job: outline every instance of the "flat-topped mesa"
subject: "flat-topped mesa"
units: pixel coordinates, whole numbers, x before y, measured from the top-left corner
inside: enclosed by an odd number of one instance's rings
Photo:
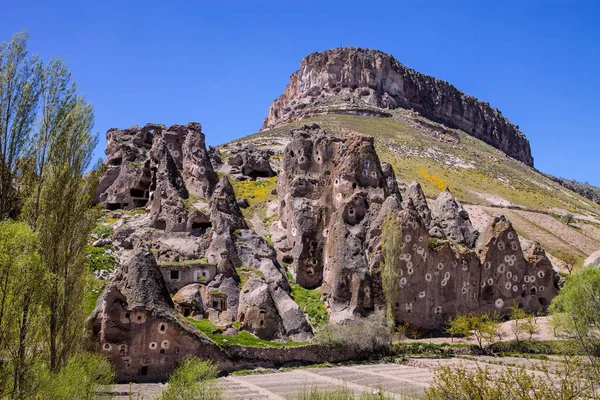
[[[328,113],[342,113],[360,115],[390,116],[384,109],[406,108],[416,110],[425,117],[464,131],[530,166],[534,164],[529,142],[523,133],[497,110],[486,103],[465,94],[447,82],[419,73],[404,66],[390,55],[376,50],[346,47],[310,54],[302,60],[299,70],[293,73],[284,92],[271,106],[262,126],[263,130],[314,115]]]

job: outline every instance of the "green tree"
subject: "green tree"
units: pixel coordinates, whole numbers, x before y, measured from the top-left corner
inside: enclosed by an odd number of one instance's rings
[[[21,161],[27,149],[31,133],[36,121],[37,110],[42,78],[42,63],[37,56],[29,56],[27,49],[28,33],[24,31],[14,35],[10,42],[1,42],[0,47],[0,220],[16,215],[18,204],[18,187],[17,182],[22,165]]]
[[[559,293],[553,300],[549,310],[552,316],[552,322],[557,332],[565,333],[574,338],[581,351],[586,354],[597,377],[600,377],[600,364],[598,358],[600,351],[600,268],[584,268],[571,275]]]
[[[457,337],[467,337],[471,335],[471,326],[470,321],[468,316],[463,314],[459,314],[452,318],[447,321],[447,325],[446,332],[450,334],[452,338]]]
[[[83,175],[90,162],[91,155],[96,143],[96,138],[90,133],[93,122],[92,108],[79,99],[77,105],[70,111],[63,129],[57,132],[50,148],[45,174],[45,180],[41,187],[39,203],[39,213],[36,223],[40,236],[42,261],[51,275],[48,300],[49,320],[49,353],[51,370],[56,370],[78,349],[81,342],[85,317],[85,292],[91,272],[86,268],[85,251],[87,240],[98,218],[97,210],[91,208],[96,183],[96,179],[87,179]]]
[[[386,302],[386,316],[390,325],[395,326],[395,315],[394,308],[400,287],[401,272],[400,265],[402,253],[402,230],[398,215],[393,215],[386,218],[383,224],[382,235],[382,245],[383,263],[381,263],[381,275],[382,287]]]
[[[44,317],[43,303],[46,297],[48,281],[46,272],[42,265],[38,251],[39,244],[38,237],[26,224],[9,221],[0,222],[0,360],[5,361],[0,363],[0,398],[7,394],[17,399],[26,396],[28,387],[27,382],[34,378],[33,368],[39,357],[38,346],[44,332],[43,316]]]

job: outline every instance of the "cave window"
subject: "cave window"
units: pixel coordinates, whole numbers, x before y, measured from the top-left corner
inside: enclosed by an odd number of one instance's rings
[[[170,279],[173,280],[179,280],[179,271],[177,270],[171,270],[170,273]]]
[[[142,189],[132,188],[130,190],[130,195],[133,197],[143,198],[145,194],[145,190]]]
[[[180,215],[178,218],[178,223],[182,223],[182,218]]]
[[[241,323],[243,323],[245,318],[245,314],[243,313],[241,313],[239,319]]]
[[[143,320],[142,319],[142,316],[138,316],[137,319],[139,321]]]
[[[530,292],[531,294],[531,296],[535,296],[537,293],[537,289],[534,287],[532,287]]]
[[[166,228],[166,222],[163,220],[157,220],[155,223],[155,225],[156,229],[163,230],[167,229]]]
[[[261,328],[264,327],[264,320],[261,320],[260,322],[260,326]]]
[[[112,159],[110,162],[111,165],[118,166],[122,164],[122,158],[114,158],[116,159]]]
[[[190,308],[186,307],[183,308],[183,313],[184,317],[188,317],[190,314]]]
[[[108,209],[111,210],[117,210],[121,208],[121,204],[119,203],[108,203],[107,206]]]
[[[161,332],[164,332],[166,330],[166,326],[163,324],[161,324],[160,329]]]
[[[140,375],[142,376],[146,376],[148,373],[148,367],[146,366],[142,366],[140,370]]]
[[[217,309],[219,305],[219,302],[215,300],[213,300],[213,308]]]
[[[545,298],[541,297],[538,299],[539,303],[543,306],[546,306],[547,302]]]
[[[192,224],[192,228],[193,230],[200,229],[208,229],[212,227],[212,224],[209,222],[204,223],[200,222],[193,222]]]

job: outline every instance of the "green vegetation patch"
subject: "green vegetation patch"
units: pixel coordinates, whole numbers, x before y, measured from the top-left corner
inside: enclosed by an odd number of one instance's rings
[[[237,345],[257,347],[292,347],[306,345],[309,343],[303,342],[294,342],[282,343],[269,341],[260,339],[248,332],[244,331],[239,331],[237,336],[226,336],[222,335],[222,328],[218,327],[208,319],[196,320],[190,318],[187,320],[207,336],[215,343],[220,346]]]
[[[105,270],[111,272],[118,266],[118,262],[115,257],[106,253],[107,251],[112,249],[112,246],[96,247],[87,244],[86,249],[86,258],[89,268],[93,271]]]
[[[313,327],[317,328],[325,324],[329,321],[329,316],[324,304],[320,301],[321,293],[318,291],[304,288],[297,284],[290,284],[291,289],[290,294],[292,298],[298,305],[303,313],[306,314],[310,323]]]
[[[231,183],[234,189],[235,195],[237,199],[246,198],[250,206],[248,208],[242,209],[242,212],[246,218],[251,218],[256,212],[262,220],[266,220],[267,203],[277,197],[272,192],[275,188],[276,190],[277,176],[266,179],[251,181],[232,181]]]
[[[159,262],[159,266],[184,265],[191,265],[189,266],[198,265],[204,265],[208,264],[207,258],[203,257],[199,259],[190,260],[176,261],[161,261]]]
[[[255,276],[260,278],[265,279],[265,277],[263,273],[259,270],[255,268],[244,265],[240,266],[236,270],[240,278],[240,286],[242,286],[247,282],[250,277]]]
[[[103,292],[106,285],[109,281],[105,280],[92,279],[90,283],[86,299],[86,315],[91,314],[94,309],[99,298]]]

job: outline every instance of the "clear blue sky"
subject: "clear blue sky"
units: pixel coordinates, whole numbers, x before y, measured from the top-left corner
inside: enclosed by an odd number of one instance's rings
[[[96,129],[102,139],[96,154],[103,157],[105,131],[112,126],[121,128],[153,122],[168,124],[197,121],[202,124],[209,144],[219,144],[258,130],[270,104],[284,89],[291,73],[297,69],[301,58],[309,53],[343,45],[375,48],[390,53],[407,66],[450,82],[460,89],[498,108],[527,135],[531,142],[536,167],[543,171],[600,185],[600,1],[505,1],[258,1],[185,1],[81,0],[29,1],[0,0],[1,13],[0,40],[8,40],[14,32],[27,28],[30,34],[30,50],[45,57],[62,56],[72,69],[74,78],[95,108]]]

